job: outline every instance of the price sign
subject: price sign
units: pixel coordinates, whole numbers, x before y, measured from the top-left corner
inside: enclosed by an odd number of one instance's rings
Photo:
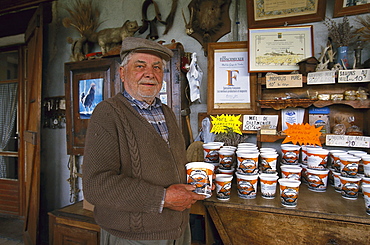
[[[212,120],[211,119],[212,126],[211,133],[216,133],[214,134],[223,133],[227,133],[228,129],[232,129],[233,132],[240,134],[242,134],[241,129],[240,131],[240,126],[242,123],[240,120],[241,115],[236,115],[238,116],[233,115],[229,115],[221,114],[223,115],[211,116],[213,115],[210,116]]]
[[[308,85],[317,84],[334,84],[335,82],[335,78],[336,72],[334,71],[325,71],[321,72],[314,72],[308,73],[307,78],[307,83]]]
[[[302,74],[292,74],[288,75],[270,75],[266,76],[266,88],[281,88],[298,87],[302,87]]]
[[[320,130],[321,130],[322,126],[316,128],[316,126],[315,125],[311,125],[307,123],[305,124],[292,124],[286,123],[288,127],[289,128],[283,131],[287,135],[285,139],[284,139],[282,143],[292,142],[293,144],[308,145],[317,145],[321,146],[321,143],[319,138],[321,134]]]
[[[278,121],[278,115],[244,115],[243,118],[243,130],[252,131],[256,131],[260,129],[263,127],[266,129],[276,129]]]
[[[338,83],[349,83],[354,82],[352,83],[359,82],[369,82],[370,80],[370,69],[354,69],[352,70],[339,70],[338,75]]]
[[[326,145],[329,146],[335,146],[350,147],[369,148],[370,148],[370,137],[364,136],[360,136],[342,135],[326,135]]]

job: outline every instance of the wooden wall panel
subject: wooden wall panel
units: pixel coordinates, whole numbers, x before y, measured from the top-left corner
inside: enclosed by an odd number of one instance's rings
[[[3,213],[15,215],[19,215],[20,210],[19,195],[19,181],[16,180],[0,179],[0,213]]]

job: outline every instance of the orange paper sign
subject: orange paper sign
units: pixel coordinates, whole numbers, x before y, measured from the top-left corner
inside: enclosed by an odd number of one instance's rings
[[[309,123],[303,124],[291,124],[287,123],[288,129],[284,130],[284,132],[287,136],[286,137],[282,143],[292,142],[293,144],[308,145],[317,145],[321,146],[320,138],[321,134],[320,130],[324,126],[317,127],[317,128],[313,125],[307,124]]]

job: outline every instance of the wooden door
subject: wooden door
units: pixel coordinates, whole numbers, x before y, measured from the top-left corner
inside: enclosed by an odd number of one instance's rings
[[[18,152],[19,147],[18,138],[20,129],[18,124],[19,120],[19,97],[18,93],[21,82],[21,67],[22,67],[20,54],[22,53],[20,47],[9,47],[0,49],[0,89],[1,91],[0,100],[1,107],[0,111],[2,128],[0,128],[0,133],[2,136],[0,150],[1,161],[0,166],[0,214],[7,214],[19,216],[24,214],[21,213],[20,189],[22,181],[23,171],[20,165]]]
[[[41,107],[42,80],[43,28],[43,7],[41,4],[30,21],[25,36],[26,40],[25,69],[25,85],[24,102],[22,106],[24,106],[24,112],[23,116],[24,120],[23,131],[21,137],[21,142],[20,157],[24,164],[25,172],[24,180],[25,214],[24,239],[25,244],[35,245],[38,244],[39,222],[40,178],[40,151],[41,147],[40,143]]]

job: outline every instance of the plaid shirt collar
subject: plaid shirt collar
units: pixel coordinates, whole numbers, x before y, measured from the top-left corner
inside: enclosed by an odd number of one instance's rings
[[[123,92],[124,97],[126,97],[131,103],[136,105],[138,108],[142,109],[151,110],[153,108],[157,108],[162,106],[162,103],[160,99],[156,97],[155,98],[155,102],[151,105],[150,106],[147,102],[141,101],[140,101],[134,98],[126,91]]]
[[[155,97],[155,101],[152,106],[145,102],[141,101],[139,101],[135,99],[125,91],[123,93],[124,96],[138,113],[146,119],[155,129],[162,137],[168,144],[168,138],[169,134],[166,122],[165,117],[162,110],[162,104],[160,99]]]

